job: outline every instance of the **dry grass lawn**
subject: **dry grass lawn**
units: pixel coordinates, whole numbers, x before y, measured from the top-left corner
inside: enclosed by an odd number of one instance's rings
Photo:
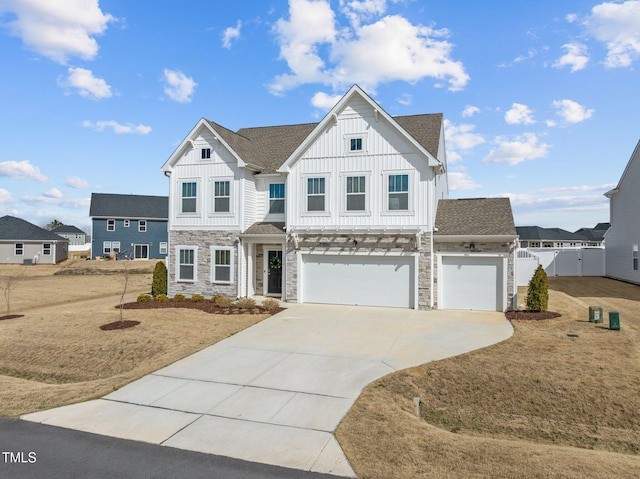
[[[267,315],[244,315],[224,316],[183,309],[143,310],[124,310],[124,319],[140,321],[140,325],[130,329],[103,331],[98,326],[120,319],[118,305],[125,278],[120,272],[124,262],[81,262],[59,266],[0,266],[0,291],[3,277],[9,274],[19,278],[11,294],[12,313],[23,314],[23,318],[0,320],[0,415],[13,416],[102,396],[138,378],[221,340],[267,317]],[[138,293],[149,291],[154,262],[136,262],[127,265],[130,271],[127,301],[134,300]],[[0,302],[0,316],[5,312],[4,304]]]
[[[506,478],[565,478],[640,477],[640,287],[604,278],[550,278],[550,309],[562,313],[562,317],[544,321],[514,321],[515,335],[507,341],[479,351],[391,374],[367,387],[337,430],[337,437],[359,477],[368,479],[501,477]],[[605,320],[603,324],[588,323],[588,308],[593,304],[605,309]],[[608,331],[608,314],[610,310],[620,311],[621,331]],[[415,417],[412,399],[417,396],[422,400],[421,417]],[[526,287],[519,292],[521,298],[526,297]]]

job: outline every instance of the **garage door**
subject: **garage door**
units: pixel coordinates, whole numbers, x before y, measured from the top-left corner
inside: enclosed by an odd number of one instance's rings
[[[503,258],[497,257],[443,256],[441,278],[442,284],[441,289],[442,297],[441,308],[452,309],[475,310],[503,311],[503,276],[502,272]]]
[[[346,304],[399,307],[414,307],[414,257],[352,256],[303,255],[303,301],[313,303]]]

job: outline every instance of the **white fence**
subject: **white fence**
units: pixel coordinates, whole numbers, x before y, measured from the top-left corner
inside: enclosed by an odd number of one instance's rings
[[[542,265],[548,276],[605,276],[605,250],[601,248],[555,249],[522,248],[516,251],[516,276],[517,286],[527,286],[538,265]]]

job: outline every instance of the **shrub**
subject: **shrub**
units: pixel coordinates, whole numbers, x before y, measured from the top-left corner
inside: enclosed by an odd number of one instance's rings
[[[158,302],[167,302],[169,298],[168,297],[166,294],[159,294],[155,297],[155,301]]]
[[[256,305],[256,301],[251,298],[245,297],[236,301],[235,304],[238,307],[242,309],[251,309],[255,307]]]
[[[192,294],[191,301],[194,302],[203,302],[205,298],[204,297],[203,295],[198,294],[194,294],[193,296]]]
[[[265,310],[271,311],[279,308],[281,303],[277,300],[272,298],[268,298],[263,301],[262,306]]]
[[[137,298],[137,302],[139,303],[143,303],[150,302],[152,297],[148,294],[140,294]]]
[[[159,262],[157,262],[154,270],[151,291],[152,296],[156,297],[160,294],[167,295],[167,269],[163,260]]]
[[[539,265],[529,283],[526,304],[527,311],[538,312],[547,311],[548,305],[548,277],[541,265]]]
[[[173,299],[174,302],[184,302],[186,301],[186,297],[182,294],[176,294]]]
[[[233,302],[231,298],[223,296],[218,295],[213,298],[213,300],[216,306],[223,308],[228,308],[232,306]]]
[[[224,296],[220,295],[216,295],[212,297],[211,300],[214,304],[218,304],[217,303],[220,298],[224,298]]]

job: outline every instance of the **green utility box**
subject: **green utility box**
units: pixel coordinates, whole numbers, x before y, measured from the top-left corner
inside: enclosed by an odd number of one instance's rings
[[[612,330],[620,330],[620,325],[619,312],[614,311],[610,311],[612,312],[609,312],[609,329]]]
[[[590,306],[589,309],[589,321],[592,322],[599,323],[603,322],[603,308],[599,306]]]

